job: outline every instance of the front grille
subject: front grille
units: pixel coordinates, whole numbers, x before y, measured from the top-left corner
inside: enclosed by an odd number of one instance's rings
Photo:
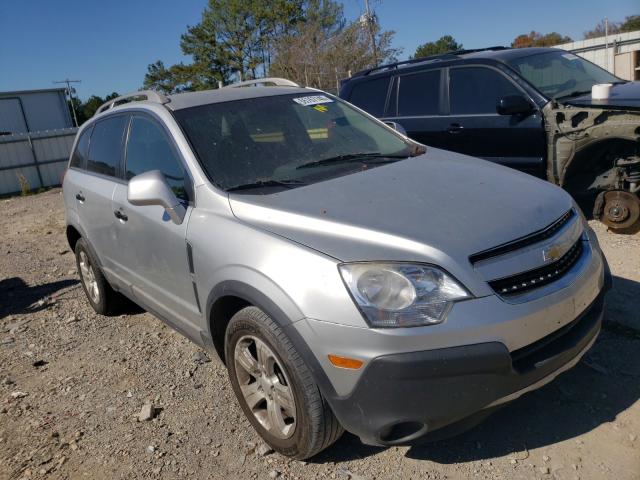
[[[561,258],[554,262],[539,268],[512,276],[490,281],[489,284],[494,291],[502,296],[507,296],[522,293],[555,281],[561,277],[573,267],[583,253],[583,244],[581,239],[578,240]]]
[[[520,238],[487,250],[475,254],[469,257],[472,264],[490,258],[521,249],[550,238],[556,234],[559,230],[570,222],[576,214],[575,210],[571,209],[546,228]]]

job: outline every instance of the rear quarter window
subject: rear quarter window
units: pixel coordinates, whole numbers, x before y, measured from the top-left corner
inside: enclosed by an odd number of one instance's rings
[[[381,78],[357,83],[353,86],[349,99],[349,102],[377,117],[383,116],[390,80],[389,76]]]

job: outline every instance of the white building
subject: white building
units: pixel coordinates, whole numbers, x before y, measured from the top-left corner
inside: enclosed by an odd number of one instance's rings
[[[558,45],[554,47],[570,51],[610,71],[620,78],[627,80],[640,80],[640,31],[611,34],[607,37],[600,37]]]

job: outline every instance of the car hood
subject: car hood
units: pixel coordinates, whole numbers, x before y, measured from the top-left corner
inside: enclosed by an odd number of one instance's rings
[[[564,103],[577,106],[599,108],[640,110],[640,82],[628,82],[621,84],[615,84],[612,86],[610,98],[606,100],[592,100],[591,94],[587,94],[573,98],[564,102]]]
[[[515,239],[546,227],[572,207],[572,200],[563,190],[539,179],[489,162],[429,147],[424,155],[306,186],[268,195],[231,194],[229,200],[233,213],[240,220],[307,246],[342,261],[380,260],[417,261],[445,264],[469,265],[467,260],[470,255]]]

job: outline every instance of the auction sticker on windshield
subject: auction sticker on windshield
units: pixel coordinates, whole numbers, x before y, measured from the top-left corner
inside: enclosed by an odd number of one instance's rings
[[[295,98],[292,100],[301,105],[305,106],[309,106],[327,103],[331,103],[334,101],[328,97],[324,95],[316,95],[312,96],[308,96]]]

